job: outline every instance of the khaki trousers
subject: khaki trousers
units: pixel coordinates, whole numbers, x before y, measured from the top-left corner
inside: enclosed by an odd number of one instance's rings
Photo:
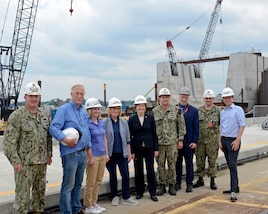
[[[103,177],[106,164],[106,156],[93,156],[94,164],[92,165],[87,164],[86,167],[86,185],[84,191],[84,201],[83,199],[84,206],[89,207],[96,205],[98,198],[99,189],[101,185]]]

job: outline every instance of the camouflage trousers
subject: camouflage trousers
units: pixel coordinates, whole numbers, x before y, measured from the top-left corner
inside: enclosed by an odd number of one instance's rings
[[[218,149],[219,151],[218,143],[213,144],[209,143],[206,144],[202,142],[198,142],[198,144],[195,150],[196,159],[197,171],[196,169],[197,174],[199,177],[203,177],[207,174],[210,177],[216,177],[217,173],[216,161],[218,157]],[[208,160],[208,168],[207,170],[205,169],[206,163],[206,156]]]
[[[45,201],[46,179],[46,174],[47,164],[35,164],[33,165],[29,165],[23,166],[23,170],[19,172],[14,172],[15,180],[15,201],[13,207],[13,214],[27,214],[29,209],[30,201],[30,193],[32,193],[32,208],[33,212],[43,212],[44,210]]]
[[[176,144],[172,144],[174,145],[159,145],[159,154],[157,158],[156,159],[158,166],[157,171],[158,169],[159,179],[159,184],[165,184],[163,185],[170,184],[175,184],[176,182],[176,167],[177,153],[178,153]],[[166,162],[168,168],[166,172]]]

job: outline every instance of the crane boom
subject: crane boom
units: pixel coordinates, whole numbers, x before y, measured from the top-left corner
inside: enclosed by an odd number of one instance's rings
[[[198,59],[201,60],[207,57],[208,53],[211,43],[215,30],[216,26],[219,16],[220,12],[221,4],[223,0],[217,0],[216,3],[216,4],[212,13],[210,19],[206,32],[205,37],[202,44]],[[205,64],[201,63],[199,64],[198,65],[198,70],[196,75],[199,77],[204,65]]]
[[[11,100],[14,100],[14,104],[16,107],[17,102],[24,76],[27,65],[29,55],[33,32],[36,16],[39,0],[19,0],[16,15],[12,43],[11,47],[1,47],[1,54],[3,50],[7,54],[5,55],[10,55],[9,64],[4,66],[1,61],[0,72],[1,70],[0,83],[1,84],[0,91],[0,96],[2,104],[2,108],[7,108],[9,105]],[[7,84],[5,85],[4,73],[6,69],[8,72]]]

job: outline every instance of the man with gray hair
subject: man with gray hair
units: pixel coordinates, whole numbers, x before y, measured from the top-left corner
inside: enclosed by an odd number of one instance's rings
[[[186,133],[184,137],[184,141],[178,146],[178,155],[176,165],[176,171],[177,173],[175,189],[177,190],[181,189],[182,166],[183,158],[184,158],[186,166],[186,193],[192,192],[192,184],[194,176],[193,165],[193,157],[199,138],[199,123],[198,110],[194,107],[187,102],[189,102],[190,92],[189,88],[183,86],[179,91],[179,100],[178,107],[181,111],[184,117],[186,126]]]
[[[84,86],[80,84],[77,84],[71,87],[71,101],[58,108],[49,129],[52,136],[60,142],[60,155],[62,159],[63,176],[62,181],[60,195],[60,214],[84,214],[80,200],[81,190],[86,162],[86,155],[92,156],[91,145],[91,136],[89,126],[89,118],[88,114],[82,105],[85,93]],[[73,128],[79,130],[80,136],[79,140],[71,138],[64,134],[63,130],[67,128]]]

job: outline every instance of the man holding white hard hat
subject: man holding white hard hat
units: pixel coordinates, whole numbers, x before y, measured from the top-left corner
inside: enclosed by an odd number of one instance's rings
[[[82,106],[82,102],[84,101],[85,90],[83,85],[78,84],[71,87],[71,101],[65,104],[58,108],[49,129],[51,135],[60,142],[60,150],[62,161],[63,172],[63,176],[60,195],[60,213],[83,214],[82,207],[80,200],[81,190],[86,162],[86,153],[91,154],[91,139],[89,127],[89,119],[88,114]],[[63,133],[66,128],[73,128],[80,132],[80,140],[75,137],[72,138]]]

